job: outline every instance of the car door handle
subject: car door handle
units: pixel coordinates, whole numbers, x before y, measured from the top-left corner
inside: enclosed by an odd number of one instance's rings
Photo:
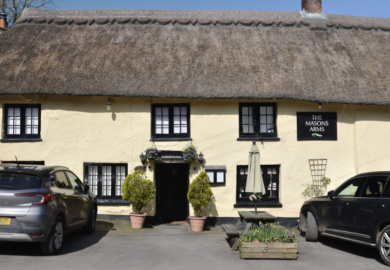
[[[69,198],[65,196],[64,195],[63,199],[66,200]]]

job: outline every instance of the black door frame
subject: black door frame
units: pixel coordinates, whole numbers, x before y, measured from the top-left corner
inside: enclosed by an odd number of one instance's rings
[[[164,180],[161,173],[162,168],[174,165],[178,165],[179,167],[183,167],[183,168],[185,175],[186,180],[185,182],[186,186],[186,190],[188,193],[189,183],[189,171],[190,167],[189,164],[184,163],[180,162],[173,162],[171,163],[156,163],[155,166],[155,170],[156,192],[156,210],[155,221],[158,225],[159,224],[163,223],[164,221],[162,214],[161,205],[162,207],[162,198],[161,194],[162,190],[162,181]],[[189,215],[189,203],[187,199],[186,201],[186,219],[188,219]]]

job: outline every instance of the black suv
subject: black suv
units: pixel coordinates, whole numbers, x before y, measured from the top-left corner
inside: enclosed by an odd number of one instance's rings
[[[23,165],[12,164],[0,165],[0,241],[33,242],[41,242],[42,251],[47,254],[58,254],[62,246],[64,233],[72,231],[79,228],[84,228],[85,231],[90,233],[94,232],[97,213],[97,204],[95,196],[88,192],[89,186],[85,184],[73,173],[67,167],[53,166]]]
[[[305,202],[302,207],[300,213],[300,229],[306,236],[306,241],[317,241],[319,236],[333,237],[378,248],[383,261],[390,266],[390,182],[389,180],[390,172],[371,172],[360,174],[348,180],[335,190],[328,192],[328,196],[316,197]]]

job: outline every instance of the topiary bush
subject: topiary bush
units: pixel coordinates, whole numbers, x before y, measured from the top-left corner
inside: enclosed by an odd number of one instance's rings
[[[211,190],[209,182],[209,178],[206,172],[201,172],[198,176],[189,186],[189,190],[187,196],[188,200],[190,203],[194,211],[195,216],[199,217],[201,213],[208,204],[210,201],[213,194]]]
[[[122,186],[123,196],[121,197],[125,200],[129,201],[130,205],[132,205],[134,213],[140,214],[142,209],[147,203],[150,200],[154,198],[156,191],[154,183],[146,177],[145,173],[141,171],[135,171],[134,173],[130,174],[126,177]]]

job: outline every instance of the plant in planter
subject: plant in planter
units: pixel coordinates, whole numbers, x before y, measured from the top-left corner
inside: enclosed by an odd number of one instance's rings
[[[182,153],[183,159],[184,160],[188,162],[190,162],[194,160],[199,160],[196,147],[194,145],[190,145],[183,149]]]
[[[245,233],[241,235],[239,246],[240,257],[244,259],[256,258],[261,259],[297,259],[297,239],[295,233],[290,233],[287,229],[275,224],[264,224],[260,223],[259,225],[253,224]]]
[[[209,178],[206,172],[201,172],[195,180],[190,184],[189,189],[187,196],[188,200],[193,208],[195,216],[191,216],[189,217],[191,224],[192,231],[199,232],[203,231],[203,229],[206,218],[201,216],[202,211],[203,211],[210,201],[213,194],[211,190],[209,182]]]
[[[132,227],[138,229],[142,228],[146,217],[146,213],[141,213],[142,209],[147,203],[150,200],[154,198],[156,191],[154,183],[146,177],[145,173],[141,171],[135,171],[134,173],[130,174],[126,177],[122,186],[123,196],[121,197],[125,200],[129,201],[129,202],[133,209],[133,213],[130,213]]]

